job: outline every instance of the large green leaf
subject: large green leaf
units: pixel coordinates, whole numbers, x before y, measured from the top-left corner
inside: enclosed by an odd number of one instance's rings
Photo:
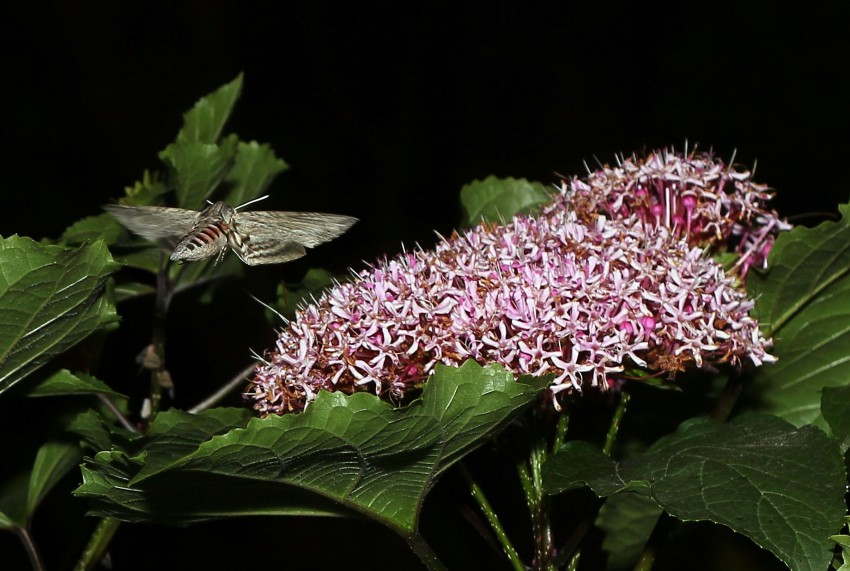
[[[824,387],[850,384],[850,282],[850,228],[848,224],[849,204],[840,207],[843,217],[840,222],[826,222],[813,229],[800,227],[779,236],[769,255],[769,269],[766,273],[750,272],[747,286],[756,302],[756,314],[766,333],[774,338],[775,346],[771,352],[779,358],[778,364],[760,368],[756,377],[756,388],[765,410],[778,415],[797,425],[823,421],[820,415],[820,394]]]
[[[177,143],[197,143],[212,144],[218,141],[224,126],[232,112],[236,102],[241,94],[243,76],[241,72],[234,80],[202,98],[196,102],[192,109],[184,114],[184,124],[177,136]]]
[[[406,535],[414,531],[422,501],[438,476],[461,457],[497,433],[511,421],[548,385],[546,379],[515,379],[498,366],[483,368],[471,361],[457,369],[441,367],[427,383],[421,399],[399,410],[367,393],[351,395],[322,392],[303,414],[254,419],[244,427],[205,440],[193,425],[197,417],[157,418],[153,428],[158,436],[135,457],[115,452],[99,454],[83,466],[84,482],[76,494],[91,499],[94,513],[131,521],[186,522],[233,515],[341,515],[361,512]]]
[[[544,486],[551,494],[586,485],[601,497],[629,490],[640,490],[670,514],[682,520],[716,522],[748,537],[757,544],[769,550],[790,567],[799,570],[819,570],[825,568],[831,557],[831,547],[827,538],[839,530],[843,522],[846,479],[843,459],[837,443],[817,428],[809,426],[798,429],[777,417],[745,415],[726,425],[703,418],[693,419],[682,424],[675,433],[658,441],[643,456],[617,463],[597,451],[597,476],[590,475],[581,465],[588,461],[588,446],[564,447],[544,467]]]
[[[471,225],[478,224],[483,221],[496,222],[507,220],[516,214],[529,212],[551,201],[553,192],[543,184],[522,179],[507,178],[501,179],[491,175],[482,181],[475,181],[462,187],[460,199],[464,210],[464,225]]]
[[[104,296],[107,277],[120,267],[113,261],[104,243],[99,242],[74,249],[39,244],[27,238],[13,236],[0,241],[0,393],[6,390],[54,356],[64,351],[101,327],[115,323],[117,318],[114,307]]]

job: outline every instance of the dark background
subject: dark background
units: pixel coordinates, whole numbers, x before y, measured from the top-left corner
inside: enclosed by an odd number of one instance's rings
[[[160,168],[156,154],[175,137],[183,114],[197,99],[244,72],[244,91],[228,129],[243,139],[269,143],[292,167],[276,180],[264,209],[319,210],[355,215],[362,220],[349,234],[292,265],[249,275],[295,280],[311,265],[340,271],[416,243],[431,246],[435,230],[446,235],[460,219],[458,193],[462,184],[494,174],[556,183],[557,175],[584,172],[583,163],[659,146],[698,144],[751,167],[758,160],[757,179],[778,190],[775,206],[785,215],[830,211],[847,199],[850,114],[850,3],[845,1],[790,3],[759,0],[712,3],[625,1],[528,2],[516,1],[435,3],[421,2],[53,2],[5,4],[0,19],[2,171],[3,183],[0,234],[56,238],[66,226],[116,198],[148,168]],[[225,563],[223,550],[249,559],[270,548],[275,564],[301,560],[331,567],[386,556],[381,568],[414,563],[402,542],[375,526],[330,525],[322,521],[268,525],[252,519],[230,527],[223,523],[169,531],[143,526],[122,529],[112,546],[117,568],[170,567],[165,560]],[[189,336],[204,341],[220,336],[187,319]],[[352,553],[332,548],[336,533],[356,536]],[[219,306],[219,324],[239,321],[239,310]],[[266,332],[248,341],[261,348],[273,335]],[[457,541],[480,541],[472,532]]]

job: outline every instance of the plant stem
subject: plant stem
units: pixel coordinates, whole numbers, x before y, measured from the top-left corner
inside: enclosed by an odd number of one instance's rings
[[[607,455],[610,455],[623,418],[627,409],[630,398],[630,394],[621,390],[619,402],[612,418],[603,448],[603,452]]]
[[[167,262],[163,258],[157,276],[157,289],[154,314],[152,337],[152,346],[157,362],[156,366],[151,372],[150,407],[150,422],[160,410],[162,394],[162,380],[167,374],[165,367],[165,347],[166,315],[173,291],[172,285],[167,274]]]
[[[461,463],[460,468],[461,474],[469,486],[471,494],[478,504],[483,514],[490,525],[497,539],[513,568],[517,571],[525,571],[526,567],[522,562],[518,554],[495,512],[486,497],[483,491],[474,480],[466,468]]]
[[[99,392],[97,396],[102,403],[114,414],[119,423],[127,430],[134,433],[139,433],[138,429],[125,417],[108,396]]]
[[[408,544],[412,550],[429,571],[444,571],[447,569],[437,556],[430,546],[418,532],[405,537]]]
[[[741,393],[743,386],[740,375],[730,374],[718,401],[712,413],[712,418],[721,422],[727,421]]]
[[[35,571],[44,571],[45,569],[43,561],[31,535],[27,527],[15,526],[14,530],[22,543],[30,561],[32,569]]]
[[[554,569],[551,560],[553,552],[553,541],[550,518],[548,497],[543,490],[542,477],[542,468],[548,455],[546,438],[542,430],[537,430],[537,436],[532,443],[529,456],[529,465],[533,496],[528,497],[535,543],[534,568],[539,569]]]
[[[557,453],[566,441],[570,418],[568,414],[563,413],[558,415],[555,433],[552,444],[551,453]]]
[[[585,516],[576,528],[574,533],[570,540],[561,551],[564,554],[568,553],[575,549],[575,553],[570,560],[567,569],[572,570],[577,569],[581,554],[581,549],[577,548],[581,540],[587,532],[592,526],[602,502],[598,502],[596,510],[592,513]],[[630,399],[630,394],[621,390],[619,400],[611,421],[603,448],[603,453],[610,456],[612,450],[624,416],[627,410]],[[555,562],[558,563],[560,559],[556,557]]]
[[[103,558],[107,548],[112,538],[120,525],[121,521],[111,518],[102,518],[98,523],[88,543],[74,569],[74,571],[86,571],[94,568]]]

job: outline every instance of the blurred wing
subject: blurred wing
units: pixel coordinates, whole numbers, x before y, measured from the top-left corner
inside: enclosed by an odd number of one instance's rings
[[[253,265],[285,262],[301,257],[307,253],[305,247],[314,247],[330,240],[342,234],[356,222],[356,218],[347,216],[319,213],[266,211],[238,212],[234,219],[236,230],[242,241],[241,251],[234,249],[239,256],[246,264]]]
[[[119,205],[104,205],[103,209],[110,213],[121,225],[138,235],[152,241],[163,239],[176,239],[183,238],[193,227],[198,217],[199,212],[185,209],[165,207]]]

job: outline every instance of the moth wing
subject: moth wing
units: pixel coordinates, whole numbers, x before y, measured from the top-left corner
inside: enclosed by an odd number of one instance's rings
[[[239,256],[246,264],[252,265],[287,262],[306,255],[306,247],[314,247],[330,240],[342,234],[356,222],[356,218],[340,215],[304,212],[255,211],[237,213],[234,219],[236,230],[243,240],[242,251],[233,248]]]
[[[142,237],[152,241],[157,241],[161,239],[176,240],[182,238],[193,228],[198,216],[197,211],[178,208],[149,206],[136,206],[112,204],[103,206],[103,209],[110,213],[121,225]]]

